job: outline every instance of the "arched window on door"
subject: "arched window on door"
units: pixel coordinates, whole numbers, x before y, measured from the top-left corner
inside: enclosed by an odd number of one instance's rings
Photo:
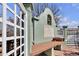
[[[50,15],[47,15],[47,23],[48,25],[52,25],[52,19]]]

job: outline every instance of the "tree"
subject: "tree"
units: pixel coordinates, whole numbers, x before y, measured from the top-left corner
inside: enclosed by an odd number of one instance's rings
[[[61,17],[59,17],[60,15],[60,10],[56,4],[52,3],[24,3],[25,8],[31,7],[33,16],[37,16],[35,17],[39,16],[43,11],[44,13],[44,11],[46,7],[51,9],[54,16],[55,21],[57,25],[58,26],[61,21],[60,20]]]
[[[44,11],[46,7],[51,9],[54,16],[55,21],[57,25],[57,27],[60,22],[60,20],[58,19],[62,18],[58,16],[60,16],[59,12],[60,14],[60,10],[55,4],[51,3],[33,3],[35,4],[31,4],[33,5],[33,11],[34,9],[33,13],[34,11],[34,16],[39,16],[43,11],[44,13]]]

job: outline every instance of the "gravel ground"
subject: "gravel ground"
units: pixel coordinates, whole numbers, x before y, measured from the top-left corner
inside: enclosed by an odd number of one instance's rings
[[[67,45],[69,46],[65,45],[64,45],[63,49],[61,50],[62,51],[54,50],[54,55],[57,56],[79,56],[79,49],[72,45]]]

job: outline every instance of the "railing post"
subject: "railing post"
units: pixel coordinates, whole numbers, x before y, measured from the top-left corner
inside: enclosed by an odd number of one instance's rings
[[[63,32],[64,38],[64,42],[66,42],[67,38],[67,26],[63,26]]]
[[[79,25],[78,28],[78,34],[76,35],[79,35]]]
[[[79,27],[78,25],[77,36],[77,45],[79,49]]]
[[[65,44],[67,41],[67,26],[63,26],[63,36],[64,40],[62,41],[64,41],[62,45],[61,46],[61,50],[63,50],[65,46]]]

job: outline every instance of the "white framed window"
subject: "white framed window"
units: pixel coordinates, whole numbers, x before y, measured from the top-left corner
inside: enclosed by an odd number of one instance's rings
[[[52,25],[52,20],[51,15],[47,15],[47,23],[48,25]]]
[[[11,56],[15,56],[13,55],[18,56],[24,56],[25,54],[24,49],[25,51],[24,47],[25,49],[25,42],[24,39],[25,41],[24,28],[25,28],[24,25],[25,21],[24,23],[25,18],[25,14],[23,13],[25,13],[22,8],[23,7],[19,5],[21,4],[14,3],[10,3],[2,4],[0,2],[0,11],[4,11],[2,12],[0,12],[0,55]]]

